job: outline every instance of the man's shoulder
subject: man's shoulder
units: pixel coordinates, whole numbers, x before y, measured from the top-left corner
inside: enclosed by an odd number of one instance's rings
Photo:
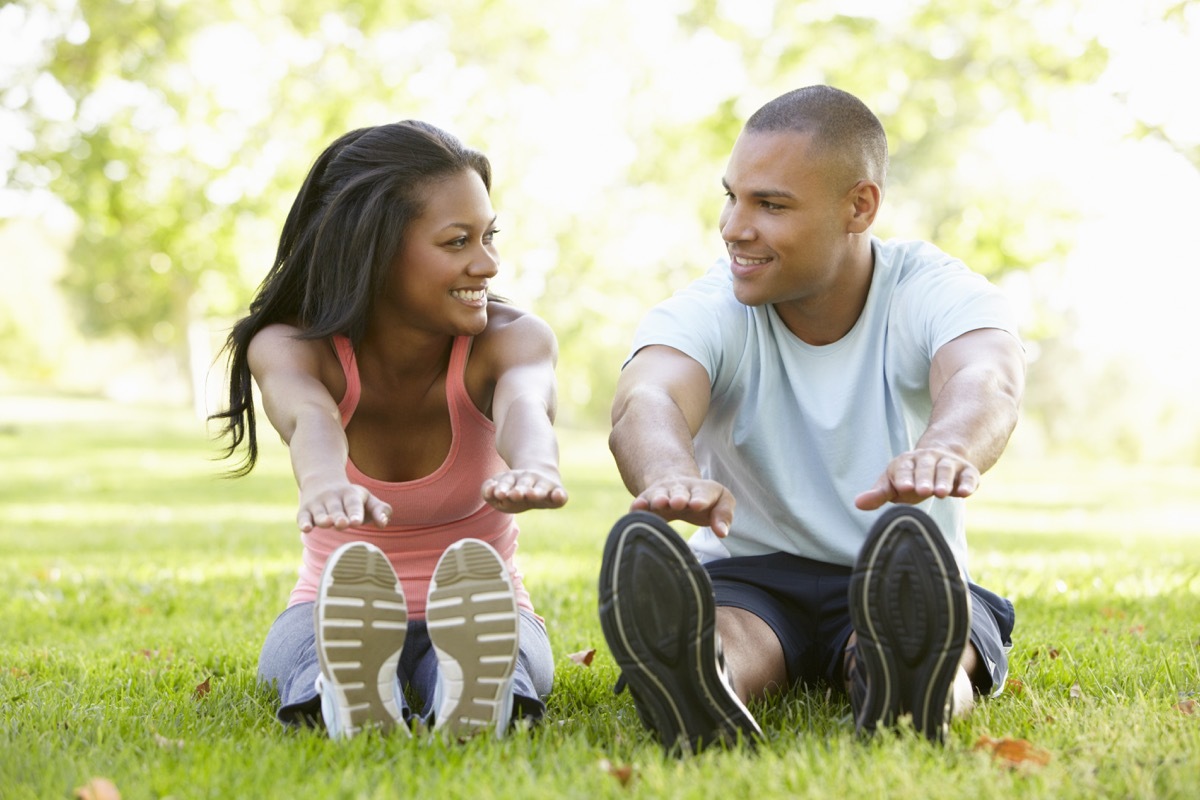
[[[873,244],[877,264],[881,264],[887,269],[895,271],[901,280],[931,270],[945,269],[956,270],[964,270],[968,269],[961,260],[947,253],[932,243],[921,240],[891,239],[884,240],[876,239]]]
[[[687,315],[701,314],[729,319],[734,316],[744,316],[751,309],[738,301],[734,293],[732,277],[727,260],[719,260],[702,275],[675,291],[671,296],[657,304],[657,308]],[[696,322],[701,322],[697,317],[691,317]]]

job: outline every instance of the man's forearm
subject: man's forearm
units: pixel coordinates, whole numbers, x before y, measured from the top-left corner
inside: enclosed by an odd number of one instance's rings
[[[665,397],[657,400],[642,398],[626,404],[615,421],[609,439],[610,447],[625,485],[632,495],[637,496],[649,486],[662,479],[672,476],[700,477],[700,472],[695,458],[691,434],[682,413],[676,405]]]
[[[991,468],[999,458],[1007,444],[1017,422],[1020,400],[1020,383],[990,367],[969,367],[961,370],[951,377],[941,389],[931,414],[930,423],[916,447],[948,450],[964,458],[982,473]]]

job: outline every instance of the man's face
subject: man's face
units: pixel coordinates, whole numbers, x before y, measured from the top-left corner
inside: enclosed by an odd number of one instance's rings
[[[752,305],[820,302],[823,296],[837,293],[843,278],[842,262],[849,250],[848,220],[853,214],[853,202],[848,193],[852,187],[838,184],[844,175],[829,158],[814,154],[809,135],[790,131],[744,131],[734,146],[724,180],[728,198],[720,218],[720,229],[730,255],[735,295],[740,302]]]

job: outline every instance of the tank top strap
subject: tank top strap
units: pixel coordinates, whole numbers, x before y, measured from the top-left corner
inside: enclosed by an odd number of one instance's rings
[[[361,394],[361,384],[352,343],[348,337],[336,334],[333,338],[333,343],[346,380],[346,390],[338,405],[343,428],[348,424],[358,404]]]
[[[464,401],[470,405],[474,406],[466,390],[465,379],[465,370],[473,339],[469,336],[459,336],[454,339],[447,372],[446,384],[447,404],[453,408],[461,408]]]

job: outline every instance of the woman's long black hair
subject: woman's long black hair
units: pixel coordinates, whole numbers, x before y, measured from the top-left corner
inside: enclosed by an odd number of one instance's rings
[[[388,273],[400,248],[408,224],[422,212],[422,191],[429,183],[470,169],[478,174],[490,192],[491,170],[487,157],[429,123],[411,120],[351,131],[333,142],[315,161],[286,218],[273,265],[252,299],[248,314],[235,324],[222,351],[229,354],[229,407],[209,418],[222,421],[221,435],[229,438],[224,457],[231,457],[245,442],[246,456],[231,473],[244,476],[254,468],[258,454],[252,380],[247,354],[251,339],[266,326],[280,321],[300,327],[303,339],[321,339],[338,334],[347,336],[357,346],[365,333],[372,301],[383,289]]]

